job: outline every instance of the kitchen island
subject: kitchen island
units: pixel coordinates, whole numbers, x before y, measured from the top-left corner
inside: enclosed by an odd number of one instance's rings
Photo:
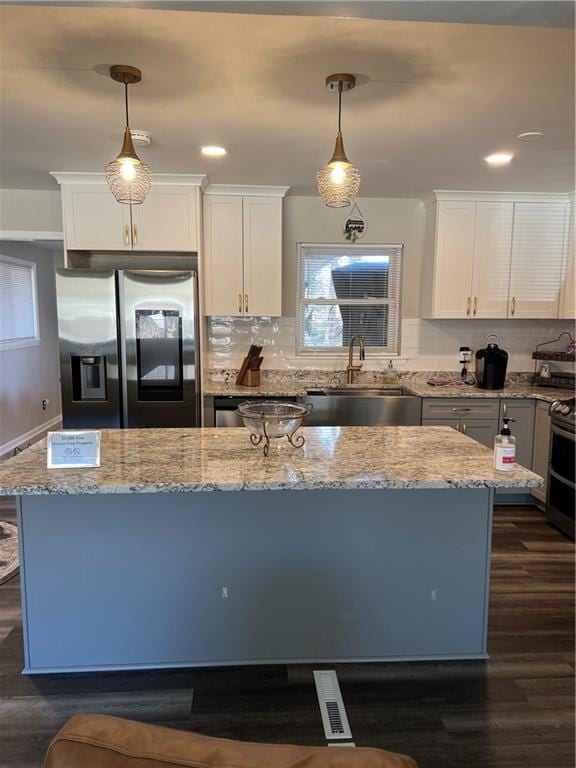
[[[508,475],[494,472],[491,451],[449,427],[304,428],[305,447],[297,450],[284,441],[275,441],[267,458],[250,443],[245,429],[162,429],[102,431],[101,468],[47,470],[44,440],[0,467],[0,494],[17,495],[21,544],[22,594],[26,673],[270,663],[486,658],[493,489],[505,487],[530,488],[540,486],[542,478],[520,467]]]

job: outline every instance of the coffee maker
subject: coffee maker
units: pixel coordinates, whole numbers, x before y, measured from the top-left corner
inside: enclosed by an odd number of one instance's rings
[[[485,348],[477,350],[475,354],[475,369],[477,384],[479,388],[491,390],[498,390],[503,388],[505,384],[506,374],[508,359],[508,353],[499,347],[500,341],[499,336],[493,335],[488,335],[485,340]],[[489,339],[496,339],[497,341],[490,342]]]

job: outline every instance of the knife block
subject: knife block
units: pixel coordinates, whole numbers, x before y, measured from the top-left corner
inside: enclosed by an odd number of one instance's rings
[[[255,387],[260,386],[261,382],[261,370],[252,370],[248,369],[245,373],[239,385],[250,387]]]

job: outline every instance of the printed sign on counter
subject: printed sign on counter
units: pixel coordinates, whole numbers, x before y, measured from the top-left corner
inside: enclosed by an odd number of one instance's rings
[[[48,432],[47,439],[47,468],[75,468],[100,467],[100,431],[71,431]]]

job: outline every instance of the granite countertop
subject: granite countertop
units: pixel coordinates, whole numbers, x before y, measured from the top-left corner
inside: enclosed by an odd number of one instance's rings
[[[307,442],[303,449],[293,448],[285,439],[272,441],[270,455],[265,459],[261,447],[251,446],[247,430],[240,428],[108,430],[103,430],[101,446],[102,467],[91,469],[47,470],[46,465],[46,440],[41,441],[0,466],[0,495],[85,494],[261,490],[469,488],[525,488],[542,486],[542,477],[520,467],[507,474],[494,471],[492,451],[450,427],[311,427],[301,430]]]
[[[468,398],[514,398],[523,399],[530,398],[551,403],[558,399],[567,399],[575,396],[575,392],[570,389],[549,388],[536,386],[520,381],[507,383],[503,390],[485,390],[472,386],[458,384],[438,386],[428,385],[427,380],[432,374],[412,374],[401,373],[397,383],[389,386],[380,383],[373,371],[369,381],[358,381],[350,385],[341,382],[342,375],[339,371],[330,375],[323,371],[320,377],[311,370],[307,376],[292,376],[289,372],[285,375],[263,380],[261,385],[256,387],[237,386],[232,378],[227,381],[208,379],[203,386],[203,395],[208,396],[262,397],[305,397],[308,389],[332,387],[351,389],[360,388],[396,389],[401,387],[406,393],[421,397]]]
[[[402,384],[403,389],[410,393],[421,397],[458,398],[494,398],[535,399],[551,403],[559,399],[567,399],[575,396],[574,391],[569,389],[551,388],[536,386],[524,383],[509,383],[501,390],[484,390],[475,386],[461,385],[452,385],[434,386],[427,384],[425,380],[414,379]]]

